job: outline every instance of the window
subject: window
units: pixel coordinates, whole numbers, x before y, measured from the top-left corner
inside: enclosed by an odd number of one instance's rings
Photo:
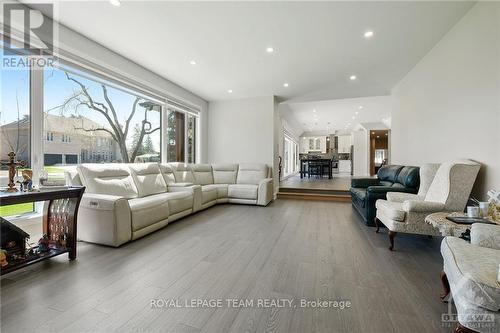
[[[298,144],[289,136],[285,134],[284,151],[284,170],[283,174],[286,176],[293,174],[298,171]]]
[[[158,162],[162,159],[160,154],[161,140],[161,105],[148,99],[112,85],[97,78],[78,75],[61,69],[47,68],[44,71],[44,129],[51,139],[46,141],[43,148],[44,160],[44,167],[48,174],[49,181],[57,183],[64,182],[64,170],[66,166],[80,163],[143,162]],[[56,131],[62,140],[53,140],[52,135]]]
[[[167,142],[167,162],[180,162],[195,163],[196,149],[196,125],[197,117],[186,113],[172,110],[168,110],[167,117],[168,117],[167,121],[168,125],[166,130]]]
[[[16,159],[25,162],[25,168],[31,168],[31,128],[30,105],[30,70],[25,68],[8,69],[2,68],[1,83],[0,133],[0,160],[6,160],[9,152],[16,152]],[[0,207],[0,216],[6,216],[17,215],[33,211],[34,206],[31,202],[27,204],[13,205]],[[1,166],[0,171],[0,186],[4,187],[8,185],[8,167]],[[24,168],[19,169],[14,181],[19,181],[22,179],[20,170]]]

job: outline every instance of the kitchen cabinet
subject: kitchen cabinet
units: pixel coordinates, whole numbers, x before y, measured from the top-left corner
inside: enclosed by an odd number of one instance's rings
[[[326,153],[326,136],[321,136],[315,137],[317,136],[313,137],[302,137],[299,139],[300,153],[307,153],[311,152],[320,153]]]
[[[338,152],[341,153],[350,153],[351,145],[351,135],[340,135],[342,136],[338,136]]]

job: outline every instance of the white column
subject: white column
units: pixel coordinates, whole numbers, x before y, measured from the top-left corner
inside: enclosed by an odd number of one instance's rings
[[[44,119],[43,114],[43,68],[40,68],[35,65],[30,70],[30,104],[31,136],[31,168],[33,171],[33,180],[34,184],[38,185],[40,172],[43,168],[44,161],[43,150],[43,123]]]

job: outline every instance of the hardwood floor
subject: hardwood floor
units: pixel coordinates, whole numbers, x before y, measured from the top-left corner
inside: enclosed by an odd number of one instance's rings
[[[312,177],[308,178],[307,176],[301,179],[299,175],[295,175],[288,178],[284,180],[280,181],[280,188],[291,188],[300,189],[321,190],[346,191],[349,191],[351,182],[351,176],[347,174],[333,174],[333,178],[329,180],[327,176],[322,178]]]
[[[116,249],[79,242],[77,260],[72,263],[60,257],[3,277],[1,289],[1,332],[88,332],[151,332],[427,332],[450,332],[451,328],[441,329],[440,316],[448,308],[439,300],[440,288],[439,274],[442,264],[439,252],[440,239],[400,235],[395,253],[387,250],[388,241],[385,229],[379,234],[363,225],[349,203],[316,202],[295,200],[278,200],[266,207],[235,205],[220,205],[178,221],[151,235]],[[302,299],[349,300],[353,305],[349,308],[316,309],[296,307],[268,308],[232,308],[224,305],[227,298],[248,298],[257,302],[258,298],[293,299],[298,302]],[[222,308],[151,308],[151,299],[220,299],[224,302]]]

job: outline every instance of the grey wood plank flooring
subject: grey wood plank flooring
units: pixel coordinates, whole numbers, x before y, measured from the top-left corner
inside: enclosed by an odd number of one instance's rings
[[[305,177],[301,179],[299,175],[294,175],[284,180],[280,181],[280,188],[312,189],[329,190],[345,191],[349,191],[351,184],[351,176],[347,174],[333,174],[333,178],[329,179],[326,177],[319,178],[317,177]]]
[[[440,284],[438,276],[442,263],[439,251],[440,239],[406,235],[398,235],[395,252],[389,252],[386,233],[375,234],[374,229],[364,226],[349,203],[278,200],[266,207],[235,205],[220,205],[180,220],[155,233],[116,249],[85,243],[78,243],[78,259],[71,263],[64,257],[55,258],[3,277],[1,281],[1,332],[257,332],[450,332],[450,328],[441,328],[440,317],[448,308],[439,301]],[[346,309],[319,309],[295,307],[273,308],[233,308],[225,305],[219,308],[151,308],[150,301],[157,298],[186,300],[195,299],[252,299],[265,298],[308,299],[349,300],[353,307]]]

